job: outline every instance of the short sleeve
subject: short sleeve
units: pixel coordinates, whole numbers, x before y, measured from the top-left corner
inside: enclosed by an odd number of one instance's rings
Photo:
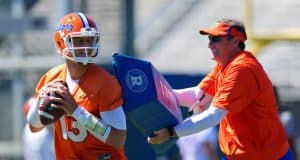
[[[100,112],[106,111],[110,111],[114,109],[115,109],[123,104],[123,101],[121,87],[117,80],[113,77],[109,81],[108,80],[106,86],[105,84],[102,90],[101,88],[100,94],[100,98],[98,102],[98,104],[103,107],[98,108]]]
[[[227,110],[232,113],[241,111],[249,105],[259,93],[258,83],[254,74],[251,70],[252,69],[245,67],[247,66],[240,65],[236,65],[226,70],[224,74],[220,77],[218,84],[218,88],[212,102],[216,107],[222,108]]]
[[[45,85],[45,83],[46,75],[43,75],[37,84],[35,90],[34,97],[37,97],[40,89]]]
[[[62,71],[65,71],[66,65],[64,64],[57,66],[51,69],[44,74],[41,78],[37,84],[35,89],[35,93],[34,95],[35,97],[38,96],[38,93],[41,88],[47,83],[51,81],[58,80],[62,80],[62,77],[64,77],[62,73],[65,73]]]
[[[213,69],[208,73],[206,77],[204,77],[204,79],[200,82],[198,86],[199,86],[201,90],[202,90],[206,93],[212,96],[216,95],[215,94],[215,89],[216,79],[218,71],[218,67],[216,64]]]

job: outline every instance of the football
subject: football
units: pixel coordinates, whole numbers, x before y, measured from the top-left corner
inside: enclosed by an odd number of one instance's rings
[[[47,125],[52,123],[60,118],[65,112],[63,109],[57,108],[52,107],[51,104],[56,104],[57,106],[57,102],[55,102],[49,101],[47,105],[44,106],[46,107],[40,107],[39,110],[39,114],[41,122],[43,125]],[[48,93],[48,96],[52,96],[62,98],[61,96],[52,91]],[[65,85],[67,88],[67,84],[65,82],[61,81],[58,81],[54,83],[61,83]]]

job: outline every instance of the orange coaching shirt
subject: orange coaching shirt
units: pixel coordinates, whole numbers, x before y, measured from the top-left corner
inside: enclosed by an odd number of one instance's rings
[[[56,160],[97,160],[106,157],[111,157],[111,160],[122,160],[127,159],[123,148],[116,149],[106,144],[99,140],[91,134],[73,118],[65,115],[59,120],[54,123],[54,132]],[[74,91],[73,96],[78,105],[83,107],[95,116],[100,117],[99,111],[100,112],[113,110],[123,104],[123,100],[121,95],[121,88],[116,79],[107,72],[94,64],[89,64],[87,72],[82,77],[79,81],[78,86]],[[36,88],[36,95],[40,88],[48,82],[58,80],[66,80],[66,65],[64,64],[52,69],[45,74],[44,74]]]
[[[199,85],[201,89],[214,96],[212,103],[215,106],[227,110],[228,112],[224,119],[221,119],[219,131],[219,144],[222,151],[229,160],[278,160],[287,152],[289,147],[286,135],[282,125],[277,115],[277,108],[274,94],[272,84],[264,71],[262,66],[250,52],[244,51],[232,58],[232,59],[224,68],[217,64],[211,72],[201,81]]]

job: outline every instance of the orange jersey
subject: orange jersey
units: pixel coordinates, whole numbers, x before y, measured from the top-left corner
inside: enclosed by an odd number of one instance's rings
[[[274,94],[272,84],[260,63],[257,60],[251,53],[244,51],[236,56],[224,67],[217,64],[211,72],[201,81],[199,85],[201,89],[214,96],[212,102],[214,106],[227,110],[228,112],[224,119],[221,119],[219,133],[219,144],[222,151],[226,156],[230,160],[277,160],[283,156],[288,151],[289,145],[282,125],[277,114],[277,108]]]
[[[56,160],[97,160],[105,156],[111,157],[111,160],[122,160],[127,159],[123,148],[116,149],[111,146],[104,143],[92,135],[86,128],[82,126],[72,117],[64,115],[60,120],[54,122],[54,132]],[[100,117],[100,112],[112,110],[122,105],[123,103],[121,88],[117,80],[107,72],[94,64],[89,64],[87,72],[82,76],[72,94],[77,104],[81,106],[97,117]],[[66,80],[66,65],[63,64],[52,69],[43,75],[36,88],[36,95],[40,88],[50,81],[61,80]]]

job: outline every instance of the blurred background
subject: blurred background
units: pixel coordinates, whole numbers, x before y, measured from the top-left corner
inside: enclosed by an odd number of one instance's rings
[[[80,11],[92,16],[100,28],[101,36],[101,57],[97,63],[111,70],[111,53],[120,52],[132,56],[151,61],[156,68],[167,77],[171,85],[175,88],[187,87],[197,84],[198,80],[209,71],[213,64],[208,46],[207,37],[198,35],[199,28],[212,27],[218,20],[224,18],[235,18],[244,21],[249,39],[246,43],[246,49],[254,52],[264,67],[277,89],[279,94],[280,106],[294,115],[295,134],[296,146],[299,154],[300,144],[299,136],[300,130],[300,116],[295,116],[300,114],[300,76],[299,72],[300,66],[300,1],[295,0],[203,0],[71,0],[0,0],[0,129],[0,160],[16,160],[23,159],[23,149],[22,136],[25,119],[22,108],[24,103],[34,92],[34,88],[42,73],[54,66],[64,61],[56,52],[53,39],[53,33],[60,17],[71,12]],[[133,145],[128,143],[127,152],[131,155]],[[196,83],[190,82],[196,78]],[[151,150],[148,154],[153,154]]]

